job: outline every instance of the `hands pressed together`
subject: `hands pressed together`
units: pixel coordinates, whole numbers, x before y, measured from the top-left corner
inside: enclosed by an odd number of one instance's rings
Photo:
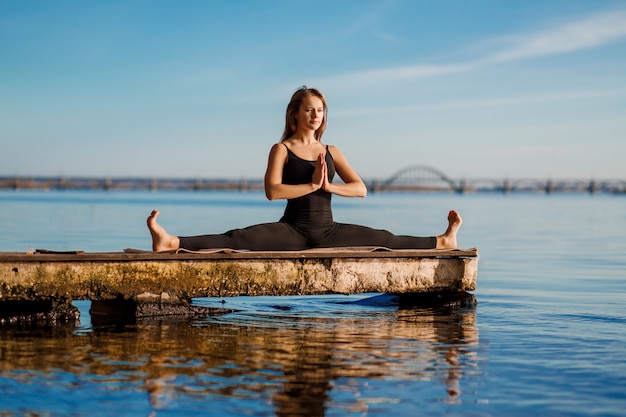
[[[321,189],[325,191],[329,192],[330,182],[328,179],[328,170],[326,162],[324,153],[320,153],[318,156],[316,166],[313,174],[312,181],[313,184],[316,189]]]

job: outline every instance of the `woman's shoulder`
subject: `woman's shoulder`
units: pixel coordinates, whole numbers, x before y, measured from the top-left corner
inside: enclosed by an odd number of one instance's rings
[[[279,142],[272,145],[272,146],[270,150],[269,155],[270,160],[275,160],[277,159],[286,161],[288,157],[289,149],[283,142]]]
[[[277,151],[281,152],[282,151],[286,152],[289,149],[285,142],[278,142],[274,144],[273,144],[270,150],[271,152],[275,152]]]
[[[337,146],[328,144],[327,143],[326,148],[333,156],[338,155],[343,155],[339,148]]]

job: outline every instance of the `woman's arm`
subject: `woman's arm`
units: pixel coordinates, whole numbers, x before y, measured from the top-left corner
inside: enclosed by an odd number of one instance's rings
[[[323,169],[318,162],[318,166],[316,167],[312,182],[307,184],[303,184],[291,185],[282,183],[283,169],[288,157],[286,147],[280,143],[273,145],[270,151],[267,169],[265,175],[264,184],[266,196],[269,200],[297,198],[308,194],[322,188],[323,181],[323,177],[328,177],[322,173]]]
[[[329,146],[329,151],[332,155],[336,171],[343,181],[343,184],[339,183],[335,184],[328,181],[327,175],[324,175],[324,179],[322,187],[325,191],[335,194],[347,197],[365,197],[367,193],[367,189],[363,181],[353,168],[352,168],[343,154],[336,146]]]

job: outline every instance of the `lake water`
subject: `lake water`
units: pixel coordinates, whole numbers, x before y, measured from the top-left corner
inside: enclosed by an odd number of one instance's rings
[[[232,307],[239,312],[192,321],[143,320],[133,325],[97,325],[89,320],[89,302],[75,302],[82,313],[80,327],[0,328],[0,417],[9,416],[335,416],[505,416],[626,416],[626,195],[582,194],[521,194],[379,194],[364,199],[335,199],[335,220],[385,228],[401,234],[433,235],[443,231],[447,210],[457,208],[465,220],[458,239],[462,248],[478,247],[480,255],[475,307],[459,309],[400,307],[392,299],[376,294],[294,297],[248,297],[196,300],[196,304]],[[153,208],[161,209],[160,222],[171,232],[182,235],[215,232],[280,218],[284,204],[266,201],[260,192],[166,192],[0,191],[0,251],[24,251],[41,248],[60,250],[118,251],[126,247],[147,249],[151,246],[144,220]]]

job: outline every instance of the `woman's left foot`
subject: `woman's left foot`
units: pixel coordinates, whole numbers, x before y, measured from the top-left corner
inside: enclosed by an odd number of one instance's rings
[[[443,235],[437,236],[437,243],[436,248],[447,249],[457,249],[457,233],[460,228],[462,224],[462,219],[459,213],[455,210],[451,210],[448,215],[448,226],[446,230]]]

